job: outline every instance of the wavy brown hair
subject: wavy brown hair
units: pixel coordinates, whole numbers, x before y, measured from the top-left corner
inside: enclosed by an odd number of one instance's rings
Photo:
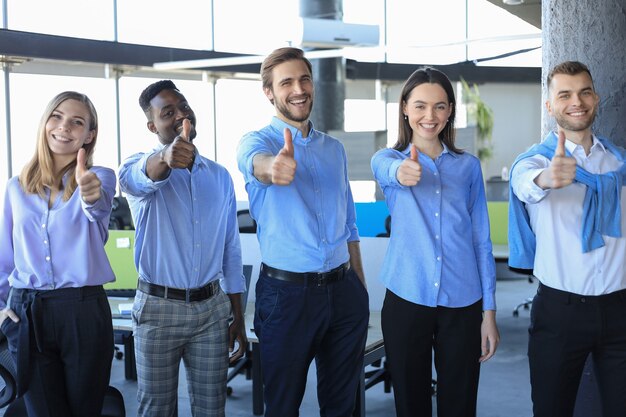
[[[87,164],[88,168],[92,166],[92,160],[98,132],[98,122],[97,113],[90,99],[84,94],[72,91],[65,91],[57,95],[48,103],[40,120],[38,129],[36,149],[34,155],[21,171],[19,181],[23,189],[28,193],[37,194],[45,199],[46,194],[46,188],[55,187],[64,175],[68,174],[68,179],[63,192],[63,200],[67,202],[78,186],[75,178],[76,158],[57,173],[54,172],[53,159],[46,136],[46,124],[54,111],[61,103],[67,100],[75,100],[84,104],[89,113],[89,130],[94,132],[92,141],[82,146],[86,150]]]
[[[411,142],[413,132],[408,120],[405,120],[403,109],[413,89],[418,86],[424,83],[438,84],[443,88],[447,95],[448,101],[451,107],[451,114],[444,128],[439,134],[439,140],[447,146],[450,151],[457,153],[462,153],[463,151],[455,146],[455,132],[456,101],[453,88],[451,83],[447,76],[442,72],[432,67],[421,67],[412,73],[405,82],[401,91],[399,102],[399,121],[398,138],[397,142],[393,145],[393,149],[400,151],[404,151]]]

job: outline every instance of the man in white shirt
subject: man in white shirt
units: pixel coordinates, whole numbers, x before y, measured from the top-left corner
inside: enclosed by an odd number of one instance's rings
[[[547,78],[549,96],[546,105],[549,114],[556,119],[557,132],[551,132],[540,145],[536,145],[517,159],[511,173],[510,241],[511,249],[510,266],[533,269],[540,283],[532,307],[528,350],[534,417],[572,416],[583,368],[588,355],[592,354],[599,386],[604,417],[626,415],[626,219],[626,199],[621,193],[626,152],[606,139],[594,135],[591,128],[599,102],[588,67],[578,62],[564,62],[552,69]]]

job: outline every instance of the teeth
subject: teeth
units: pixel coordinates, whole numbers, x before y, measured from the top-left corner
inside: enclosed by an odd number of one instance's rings
[[[300,100],[292,100],[291,103],[294,104],[303,104],[306,100],[307,99],[302,99]]]
[[[437,125],[435,124],[422,124],[423,127],[429,129],[431,129],[435,127]]]
[[[569,114],[572,116],[581,116],[585,113],[583,112],[574,112]]]

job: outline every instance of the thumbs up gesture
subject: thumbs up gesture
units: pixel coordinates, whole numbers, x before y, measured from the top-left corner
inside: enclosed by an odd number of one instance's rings
[[[284,130],[284,146],[274,158],[271,168],[271,183],[278,185],[288,185],[294,180],[297,163],[294,158],[294,149],[292,135],[291,131],[286,127]]]
[[[551,161],[549,168],[543,171],[537,178],[536,182],[541,188],[546,189],[550,188],[557,189],[565,187],[571,184],[574,180],[576,172],[576,160],[572,157],[566,156],[565,149],[565,133],[561,130],[560,130],[557,144],[554,155]]]
[[[86,153],[85,148],[80,148],[77,154],[75,176],[81,197],[86,203],[91,204],[95,203],[101,197],[101,182],[95,173],[94,173],[87,168]]]
[[[404,160],[399,167],[396,174],[397,179],[400,184],[404,186],[414,186],[418,184],[421,179],[422,171],[421,165],[418,161],[419,156],[419,152],[413,143],[410,151],[411,152],[410,157]]]
[[[179,136],[177,136],[171,144],[164,148],[161,155],[161,159],[172,169],[185,168],[192,166],[195,156],[195,147],[190,140],[191,124],[190,119],[184,119],[182,123],[182,131]]]

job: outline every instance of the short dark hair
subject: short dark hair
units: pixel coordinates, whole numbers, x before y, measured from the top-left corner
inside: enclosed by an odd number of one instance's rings
[[[170,80],[162,80],[154,83],[145,88],[141,94],[139,98],[139,104],[142,109],[146,115],[150,115],[149,114],[151,107],[150,101],[163,90],[172,90],[180,92],[174,83]]]
[[[593,86],[593,79],[589,69],[586,65],[580,62],[576,61],[566,61],[559,64],[552,68],[547,77],[546,85],[549,90],[552,79],[555,75],[562,74],[573,76],[582,73],[587,73],[591,80]]]
[[[440,141],[444,143],[450,151],[457,153],[462,153],[463,151],[455,146],[455,133],[456,101],[453,86],[449,79],[443,72],[432,67],[424,66],[414,71],[405,82],[401,91],[399,102],[399,124],[398,139],[392,148],[403,152],[411,142],[412,138],[412,129],[410,126],[409,121],[404,118],[403,106],[407,101],[413,89],[418,86],[424,83],[437,84],[441,86],[446,93],[451,109],[451,113],[445,126],[438,136]]]
[[[275,50],[266,57],[262,63],[260,72],[262,79],[262,85],[263,89],[272,87],[273,80],[272,73],[273,68],[282,63],[293,60],[302,60],[306,65],[310,74],[312,75],[312,63],[305,57],[304,53],[301,49],[290,47],[284,47]]]

